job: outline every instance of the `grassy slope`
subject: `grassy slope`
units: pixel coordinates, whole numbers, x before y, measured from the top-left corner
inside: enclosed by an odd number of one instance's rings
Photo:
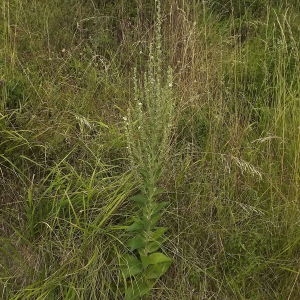
[[[0,162],[0,252],[0,299],[114,299],[122,296],[122,279],[119,275],[118,256],[126,251],[123,226],[135,209],[127,198],[138,188],[129,166],[123,118],[132,98],[132,69],[136,64],[142,69],[146,63],[148,44],[153,34],[153,6],[147,1],[137,8],[135,1],[122,1],[112,5],[110,1],[32,1],[4,0],[2,4],[0,65],[1,69]],[[274,1],[233,1],[229,7],[226,1],[210,0],[205,7],[199,0],[189,4],[184,1],[165,1],[163,29],[165,56],[174,69],[177,110],[171,158],[165,165],[167,171],[161,183],[167,191],[165,198],[171,202],[161,224],[169,228],[165,251],[174,258],[174,262],[153,293],[153,299],[296,299],[300,292],[299,275],[300,230],[299,226],[300,122],[299,34],[300,14],[298,1],[283,1],[279,8]]]

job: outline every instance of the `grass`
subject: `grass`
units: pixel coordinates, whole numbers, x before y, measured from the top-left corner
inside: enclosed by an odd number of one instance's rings
[[[147,123],[146,137],[135,138],[138,114],[134,109],[130,118],[131,134],[126,133],[123,117],[127,117],[127,109],[133,106],[136,91],[147,100],[147,84],[142,75],[147,68],[150,43],[155,39],[155,1],[121,1],[117,3],[106,1],[35,1],[3,0],[2,5],[0,55],[1,76],[0,81],[0,299],[123,299],[124,281],[119,264],[122,257],[130,252],[127,246],[128,234],[125,229],[138,209],[130,199],[146,186],[138,173],[142,168],[159,172],[155,184],[164,190],[155,201],[168,201],[169,205],[158,224],[169,229],[160,250],[173,259],[172,265],[154,286],[148,299],[298,299],[300,263],[299,258],[300,115],[299,39],[300,7],[296,1],[162,1],[162,39],[163,75],[168,64],[173,68],[173,94],[157,102],[158,108],[171,103],[176,107],[170,127],[162,126],[160,114],[143,115]],[[155,155],[160,154],[157,165],[148,164]],[[127,147],[137,151],[131,156]],[[161,139],[166,129],[168,138]]]

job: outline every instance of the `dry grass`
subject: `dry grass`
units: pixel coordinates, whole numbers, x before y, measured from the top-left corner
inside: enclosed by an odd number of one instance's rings
[[[1,80],[0,125],[0,299],[121,299],[122,285],[118,264],[119,255],[126,253],[124,226],[135,212],[128,198],[135,192],[140,183],[135,179],[129,162],[123,118],[134,97],[133,67],[145,70],[149,47],[154,35],[154,7],[147,1],[110,3],[106,1],[91,1],[86,3],[75,1],[32,1],[6,0],[2,3],[0,55]],[[274,1],[246,1],[242,7],[239,1],[231,1],[230,10],[224,0],[206,1],[164,1],[162,26],[164,63],[173,66],[176,107],[169,157],[164,163],[165,172],[160,184],[167,191],[161,196],[171,203],[160,224],[169,228],[165,250],[174,260],[172,267],[153,290],[152,299],[297,299],[299,294],[299,222],[300,148],[299,5],[283,1],[279,7]],[[258,11],[253,8],[258,4],[262,9]]]

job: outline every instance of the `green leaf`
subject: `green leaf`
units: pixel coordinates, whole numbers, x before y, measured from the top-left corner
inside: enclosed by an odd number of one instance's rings
[[[162,263],[161,263],[149,265],[146,271],[145,270],[144,276],[148,279],[156,279],[156,280],[160,278],[169,268],[172,262],[170,261]]]
[[[141,193],[140,193],[136,195],[132,197],[131,196],[131,200],[133,200],[135,202],[140,205],[144,205],[146,204],[148,199],[147,198],[146,196]]]
[[[150,228],[152,228],[156,226],[157,224],[161,219],[161,213],[158,214],[157,212],[156,214],[152,214],[150,221],[149,219]]]
[[[145,170],[139,170],[140,174],[141,174],[142,178],[147,180],[147,179],[149,176],[148,172]]]
[[[136,281],[132,282],[131,286],[126,289],[125,294],[125,300],[132,300],[139,299],[143,296],[148,294],[151,290],[155,283],[155,281],[151,280],[138,280],[140,281]]]
[[[164,227],[160,227],[156,229],[151,235],[151,239],[152,241],[156,241],[160,239],[168,229],[169,228]]]
[[[148,256],[141,256],[141,260],[144,268],[145,268],[150,265],[155,265],[163,263],[171,263],[172,261],[173,260],[164,254],[160,252],[156,252],[154,253],[153,253]]]
[[[146,255],[140,255],[141,260],[143,268],[147,268],[148,264],[149,266],[148,261],[148,256]]]
[[[144,238],[141,236],[139,235],[129,240],[128,245],[129,246],[131,251],[135,251],[134,250],[143,248],[146,244],[146,242]]]
[[[126,228],[127,231],[129,232],[138,231],[142,231],[144,229],[144,225],[143,221],[137,218],[131,225]]]
[[[126,254],[125,256],[124,254],[123,260],[121,263],[121,270],[125,278],[126,278],[137,275],[143,271],[143,267],[141,262],[139,259],[132,255]]]
[[[147,246],[147,249],[149,253],[153,253],[154,252],[161,248],[161,243],[158,241],[152,241],[154,242],[149,242]]]
[[[162,202],[156,203],[154,209],[154,214],[159,213],[170,203],[166,201],[164,201]]]

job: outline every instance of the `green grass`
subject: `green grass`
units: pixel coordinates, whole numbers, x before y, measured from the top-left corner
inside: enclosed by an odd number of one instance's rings
[[[5,0],[1,2],[0,33],[0,237],[0,299],[123,299],[126,285],[120,266],[123,257],[129,253],[127,227],[140,212],[131,199],[140,191],[149,192],[149,181],[164,191],[155,196],[155,202],[165,201],[169,203],[157,226],[168,227],[160,251],[172,258],[172,265],[153,287],[149,299],[297,299],[300,292],[300,230],[299,226],[300,148],[300,81],[299,40],[300,8],[297,1],[231,1],[162,1],[162,84],[157,78],[157,70],[149,77],[142,77],[148,66],[149,45],[155,41],[155,1],[75,1],[35,1]],[[172,94],[162,88],[169,64],[173,70]],[[135,100],[144,98],[146,109],[140,117],[134,105]],[[152,75],[158,96],[153,98],[149,86]],[[130,112],[130,134],[126,131],[123,118]],[[175,107],[171,120],[164,111]],[[145,132],[138,132],[139,125],[144,125]]]

